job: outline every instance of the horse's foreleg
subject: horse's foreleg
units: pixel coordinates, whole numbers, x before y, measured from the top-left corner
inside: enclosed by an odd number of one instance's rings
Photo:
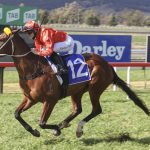
[[[54,134],[58,135],[62,134],[61,133],[58,126],[56,125],[52,125],[46,124],[49,117],[57,101],[54,100],[50,102],[46,101],[45,101],[43,105],[43,109],[40,121],[40,124],[39,124],[42,129],[53,129],[56,133]]]
[[[32,128],[29,124],[22,119],[21,114],[22,112],[28,109],[34,105],[35,103],[34,101],[34,103],[31,101],[26,97],[25,97],[22,102],[16,110],[15,113],[15,117],[25,129],[29,132],[34,136],[39,137],[40,135],[39,131],[35,130],[37,129],[33,130]]]
[[[102,112],[102,109],[100,105],[99,100],[100,94],[96,92],[92,91],[94,92],[89,91],[91,101],[92,105],[92,111],[89,115],[79,122],[76,133],[76,135],[78,138],[82,136],[83,134],[83,127],[85,124],[86,123],[91,120],[91,119],[95,117]]]
[[[67,127],[70,126],[69,123],[70,122],[82,112],[81,99],[83,94],[76,94],[78,95],[73,95],[71,96],[72,104],[72,112],[65,120],[64,118],[64,122],[63,120],[59,125],[59,129],[62,129]]]

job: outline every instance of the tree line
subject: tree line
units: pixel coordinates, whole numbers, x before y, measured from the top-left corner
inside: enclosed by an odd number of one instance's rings
[[[118,25],[137,26],[150,26],[150,16],[146,15],[142,12],[138,10],[123,10],[119,13],[101,14],[98,10],[94,9],[86,9],[76,2],[72,2],[74,3],[69,3],[71,4],[66,3],[64,7],[58,8],[50,11],[46,10],[40,10],[39,12],[40,20],[42,20],[43,16],[46,16],[46,18],[43,23],[44,24],[84,24],[96,26],[103,25],[115,26]]]

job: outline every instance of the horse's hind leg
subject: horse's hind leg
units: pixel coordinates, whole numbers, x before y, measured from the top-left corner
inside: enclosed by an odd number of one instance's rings
[[[25,122],[21,116],[21,113],[26,110],[33,106],[33,105],[36,103],[31,101],[26,97],[25,96],[22,102],[16,110],[15,113],[15,117],[25,129],[29,132],[34,136],[39,137],[40,135],[39,131],[35,130],[37,129],[33,130],[32,127],[26,122]]]
[[[65,120],[64,118],[64,122],[63,120],[59,125],[59,128],[62,129],[69,126],[69,122],[71,121],[76,117],[82,112],[81,100],[83,93],[79,93],[75,95],[73,95],[71,96],[72,104],[72,112]]]
[[[76,133],[76,135],[78,138],[82,136],[83,134],[83,128],[84,124],[91,120],[93,118],[100,114],[102,111],[102,109],[100,105],[99,100],[101,93],[99,92],[93,91],[89,91],[90,98],[92,105],[92,111],[89,115],[79,122]]]

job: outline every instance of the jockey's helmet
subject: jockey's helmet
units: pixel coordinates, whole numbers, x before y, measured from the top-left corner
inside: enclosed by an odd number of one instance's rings
[[[34,30],[36,31],[41,27],[38,25],[39,24],[34,21],[28,21],[24,26],[24,30]]]
[[[34,21],[29,21],[24,25],[23,30],[23,31],[28,33],[32,39],[35,39],[37,33],[40,27],[41,26],[37,25],[39,24]]]

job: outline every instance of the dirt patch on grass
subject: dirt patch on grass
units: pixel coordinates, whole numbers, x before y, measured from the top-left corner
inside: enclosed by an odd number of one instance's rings
[[[18,83],[4,83],[4,90],[3,88],[4,93],[21,93],[21,91],[20,87]],[[130,85],[131,88],[138,89],[150,88],[150,81],[145,82],[143,81],[133,81],[135,82],[131,82]]]
[[[4,93],[20,93],[21,91],[20,87],[18,83],[4,83],[4,85],[3,89]]]
[[[131,82],[130,85],[131,89],[132,87],[135,88],[150,88],[150,81],[145,81],[147,82],[141,81],[133,81],[135,82]]]

